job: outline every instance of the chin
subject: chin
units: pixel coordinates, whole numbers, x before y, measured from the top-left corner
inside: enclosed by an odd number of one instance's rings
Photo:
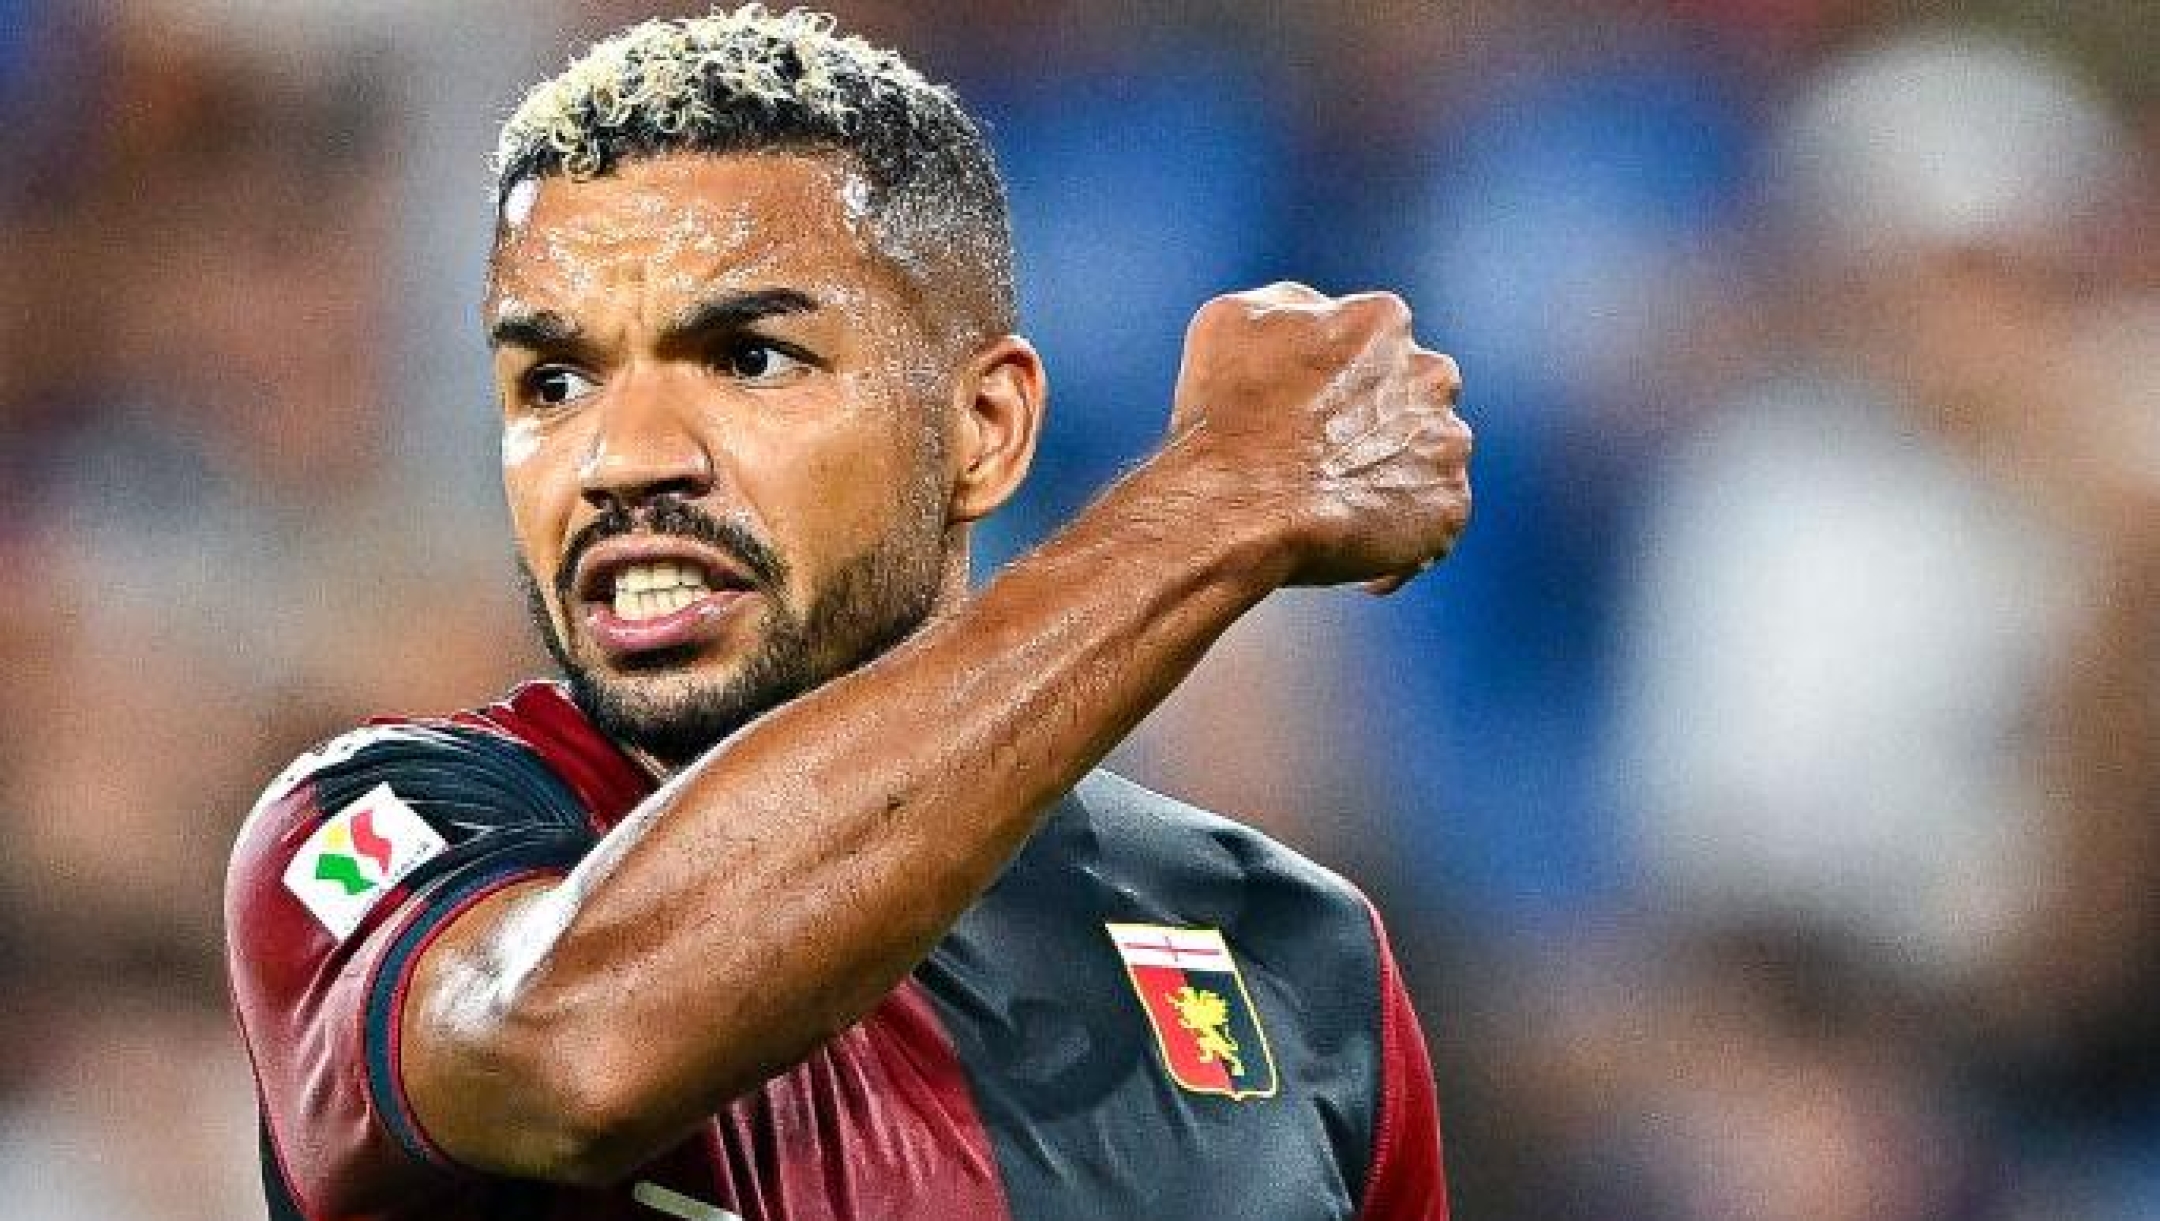
[[[636,666],[580,665],[569,669],[570,688],[577,703],[603,732],[622,745],[635,748],[672,767],[688,763],[760,715],[800,693],[803,688],[786,666],[757,664],[766,657],[700,660],[695,650],[672,650],[639,656]]]

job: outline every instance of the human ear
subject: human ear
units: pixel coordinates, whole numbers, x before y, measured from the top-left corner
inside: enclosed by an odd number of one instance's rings
[[[952,487],[947,513],[949,524],[969,523],[987,516],[1005,503],[1021,484],[1031,465],[1047,401],[1047,381],[1039,354],[1025,338],[1005,334],[979,348],[956,380],[953,394],[957,424],[949,456]]]

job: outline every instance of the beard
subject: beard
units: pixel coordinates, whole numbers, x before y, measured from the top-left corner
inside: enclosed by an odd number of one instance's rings
[[[548,651],[564,674],[573,702],[610,739],[643,752],[669,768],[682,767],[766,712],[866,663],[900,643],[931,615],[942,584],[947,559],[941,521],[912,498],[903,525],[842,566],[802,613],[791,609],[784,596],[790,569],[782,557],[738,523],[713,517],[676,497],[662,495],[633,510],[612,505],[576,535],[567,548],[556,593],[567,618],[576,601],[572,585],[578,561],[594,543],[629,533],[684,537],[721,549],[736,559],[764,599],[765,629],[751,652],[724,678],[703,678],[694,671],[695,648],[650,653],[619,673],[586,662],[565,639],[527,562],[520,556],[519,567],[534,622]]]

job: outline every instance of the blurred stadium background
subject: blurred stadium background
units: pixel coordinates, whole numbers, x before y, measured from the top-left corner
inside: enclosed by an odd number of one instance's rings
[[[2160,201],[2160,18],[2135,0],[2001,0],[1946,8],[1851,0],[1673,0],[1142,4],[885,0],[837,6],[844,18],[953,81],[990,120],[1014,189],[1028,323],[1053,369],[1053,417],[1032,491],[983,545],[994,561],[1048,530],[1157,435],[1187,313],[1213,291],[1291,276],[1332,290],[1399,285],[1434,341],[1461,356],[1480,442],[1478,523],[1447,568],[1385,602],[1337,592],[1281,596],[1244,624],[1120,758],[1142,780],[1256,821],[1365,883],[1389,911],[1436,1046],[1458,1217],[1480,1221],[2147,1221],[2160,1216]],[[512,588],[476,303],[491,206],[482,159],[519,88],[645,5],[534,0],[0,0],[0,838],[0,1212],[19,1221],[259,1217],[248,1074],[223,1008],[217,899],[227,841],[259,786],[298,749],[373,712],[440,710],[484,699],[541,665]]]

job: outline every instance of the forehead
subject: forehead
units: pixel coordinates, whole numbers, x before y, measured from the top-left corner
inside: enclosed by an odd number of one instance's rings
[[[491,271],[490,312],[511,298],[528,307],[568,310],[643,302],[659,306],[708,296],[718,289],[788,286],[843,304],[868,305],[876,298],[901,296],[904,286],[874,245],[867,183],[843,157],[753,152],[724,155],[672,155],[627,161],[605,176],[581,181],[554,175],[512,192],[506,203]]]

